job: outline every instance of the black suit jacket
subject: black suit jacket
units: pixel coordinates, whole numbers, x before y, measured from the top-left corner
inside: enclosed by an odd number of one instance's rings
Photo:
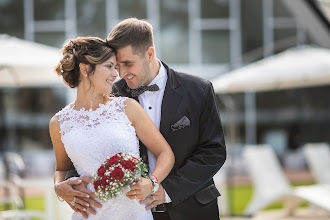
[[[226,159],[226,150],[223,132],[217,104],[212,84],[207,80],[194,76],[174,71],[163,63],[167,71],[168,77],[162,102],[161,113],[160,131],[171,147],[175,156],[175,163],[173,169],[165,180],[161,183],[172,200],[172,204],[168,211],[171,219],[215,219],[219,215],[216,200],[220,194],[214,185],[212,177],[222,166]],[[123,79],[116,83],[117,93],[121,96],[131,97],[131,91]],[[189,119],[191,125],[178,129],[171,129],[173,125],[185,116]],[[146,155],[144,146],[140,144],[142,158]]]

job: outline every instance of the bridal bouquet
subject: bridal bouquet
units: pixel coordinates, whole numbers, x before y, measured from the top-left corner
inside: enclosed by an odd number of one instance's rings
[[[93,184],[97,195],[102,201],[106,201],[114,197],[123,192],[124,188],[127,187],[139,177],[147,177],[148,168],[146,164],[139,158],[134,157],[132,153],[117,153],[103,162],[97,171],[93,178]]]

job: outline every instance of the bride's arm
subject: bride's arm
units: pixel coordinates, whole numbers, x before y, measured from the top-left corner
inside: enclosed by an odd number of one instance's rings
[[[90,195],[73,189],[73,185],[78,185],[82,183],[81,179],[77,180],[65,180],[65,176],[68,170],[72,169],[72,163],[65,150],[65,148],[61,140],[60,126],[57,115],[51,119],[49,126],[49,130],[55,154],[56,162],[56,167],[54,175],[54,189],[57,195],[69,204],[72,209],[77,212],[83,212],[86,206],[88,206],[88,202],[81,199],[76,199],[76,205],[72,206],[70,202],[73,201],[74,197],[89,198]],[[87,213],[82,213],[83,215],[87,217]]]
[[[148,115],[140,105],[139,103],[132,99],[127,99],[125,102],[125,109],[127,116],[131,122],[135,129],[138,137],[142,142],[152,153],[156,157],[156,162],[155,167],[151,175],[157,177],[159,184],[165,179],[170,172],[174,164],[174,155],[170,147],[167,142],[152,121]],[[143,200],[147,195],[151,194],[152,188],[152,184],[149,179],[145,188],[145,193],[141,193],[144,194],[136,197]]]
[[[49,130],[55,154],[56,161],[56,165],[54,177],[54,183],[55,185],[61,182],[65,179],[66,172],[71,169],[72,165],[72,163],[68,156],[66,152],[63,144],[61,140],[60,126],[57,115],[56,117],[55,115],[51,120],[49,126]]]

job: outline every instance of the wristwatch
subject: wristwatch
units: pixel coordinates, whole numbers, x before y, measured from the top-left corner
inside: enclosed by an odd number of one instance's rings
[[[157,192],[159,188],[159,184],[157,179],[152,176],[150,176],[150,180],[152,181],[153,187],[152,193],[153,193]]]

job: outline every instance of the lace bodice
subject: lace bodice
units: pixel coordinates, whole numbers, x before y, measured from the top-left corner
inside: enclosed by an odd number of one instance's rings
[[[66,152],[73,163],[79,175],[92,177],[97,171],[101,163],[105,161],[108,157],[120,152],[130,152],[139,158],[139,142],[136,136],[135,130],[125,113],[125,100],[128,98],[119,97],[107,102],[106,104],[100,104],[96,110],[88,110],[82,109],[78,111],[74,109],[72,104],[67,106],[57,113],[60,123],[61,139],[65,147]],[[110,219],[152,219],[152,215],[143,208],[143,211],[131,200],[124,195],[120,195],[114,199],[112,199],[105,203],[102,208],[97,210],[97,216],[90,215],[89,219],[108,219],[109,216],[114,216]],[[74,212],[73,219],[84,219],[80,214]]]

